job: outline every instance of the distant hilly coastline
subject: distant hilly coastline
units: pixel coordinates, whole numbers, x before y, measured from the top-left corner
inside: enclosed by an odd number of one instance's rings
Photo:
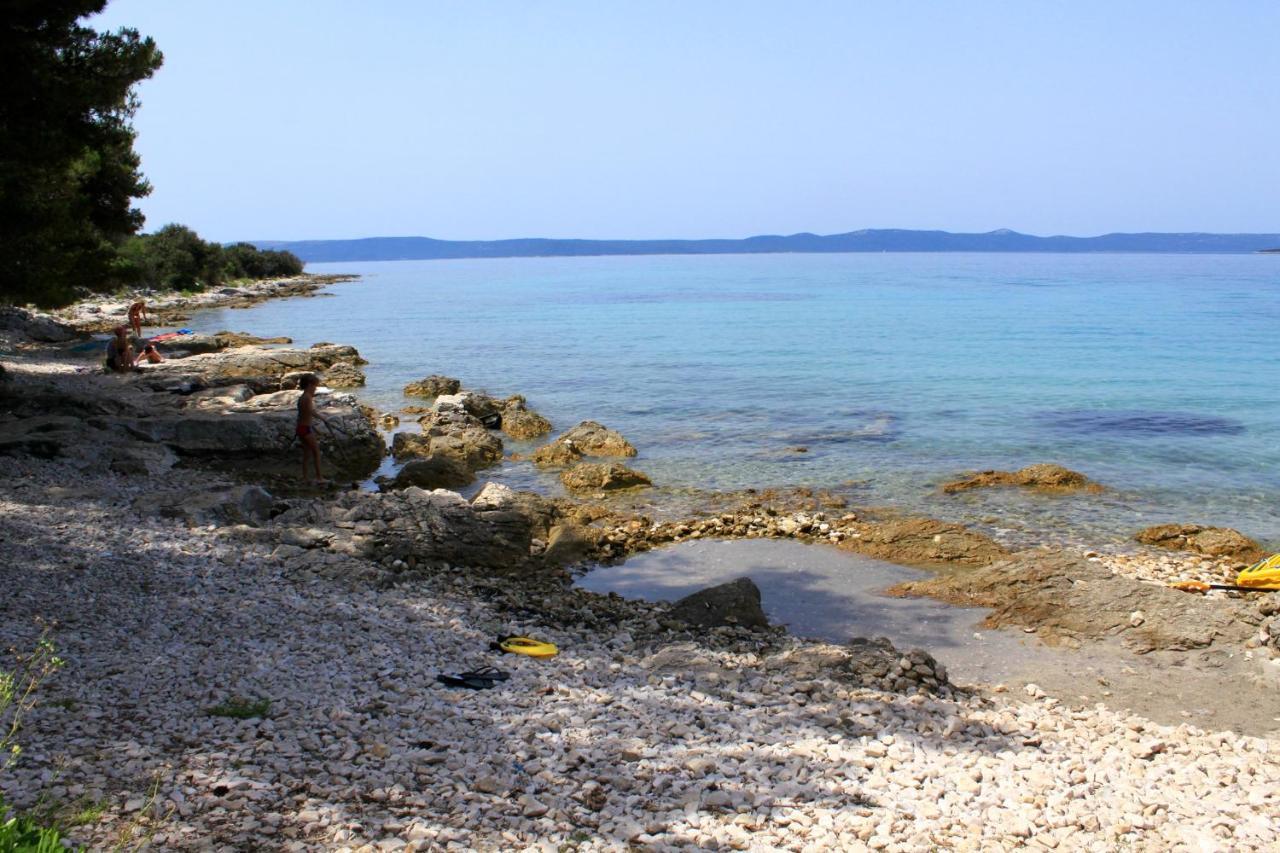
[[[350,240],[252,241],[261,249],[284,249],[309,262],[332,262],[431,259],[629,255],[787,253],[920,252],[1161,253],[1238,253],[1275,252],[1280,245],[1280,234],[1142,233],[1115,233],[1092,237],[1035,236],[1004,229],[984,233],[883,229],[871,229],[831,235],[803,234],[758,236],[741,239],[671,240],[599,240],[526,238],[488,241],[454,241],[420,237],[376,237]]]

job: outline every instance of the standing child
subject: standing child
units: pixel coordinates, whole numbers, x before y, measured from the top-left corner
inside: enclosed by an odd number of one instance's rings
[[[308,460],[313,461],[315,473],[314,483],[319,484],[323,482],[321,475],[321,457],[319,445],[313,424],[316,418],[327,424],[327,420],[316,412],[314,400],[316,390],[318,386],[318,378],[312,373],[301,378],[299,385],[303,392],[297,403],[297,421],[295,432],[302,446],[302,480],[308,481]]]

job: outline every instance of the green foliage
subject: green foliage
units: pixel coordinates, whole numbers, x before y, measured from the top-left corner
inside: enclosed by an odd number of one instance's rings
[[[70,301],[78,287],[109,288],[119,244],[142,225],[142,215],[131,203],[151,190],[139,170],[131,119],[138,105],[132,87],[158,70],[163,58],[153,41],[130,29],[104,34],[78,24],[80,18],[102,11],[107,0],[43,0],[6,3],[0,22],[0,56],[4,56],[4,81],[0,94],[0,300],[52,306]]]
[[[171,223],[152,234],[133,237],[122,246],[114,267],[114,273],[120,280],[153,288],[193,293],[206,287],[218,285],[229,279],[260,279],[296,275],[302,272],[303,264],[294,254],[278,251],[262,251],[247,243],[237,243],[226,247],[201,239],[191,228]]]
[[[65,663],[58,657],[46,630],[41,636],[30,654],[19,656],[13,671],[0,671],[0,771],[6,770],[18,760],[22,751],[17,741],[23,717],[36,706],[36,688]],[[41,827],[32,817],[13,815],[5,819],[10,809],[0,798],[0,853],[61,853],[64,849],[59,830]]]
[[[32,819],[15,815],[6,820],[2,820],[7,808],[0,799],[0,853],[64,853],[67,848],[63,846],[61,834],[57,829],[41,827]]]
[[[268,714],[270,706],[270,700],[265,698],[254,700],[236,696],[208,709],[206,713],[210,716],[216,716],[240,719],[246,719],[258,717],[264,717]]]

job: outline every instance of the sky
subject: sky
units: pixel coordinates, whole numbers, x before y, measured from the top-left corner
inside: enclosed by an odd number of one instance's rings
[[[667,0],[434,2],[430,0],[115,0],[89,24],[101,30],[129,26],[157,40],[165,65],[140,87],[137,148],[154,191],[141,204],[149,230],[178,221],[217,241],[422,235],[444,239],[559,238],[697,238],[901,228],[1091,235],[1117,231],[1280,232],[1280,4],[1273,0],[1008,2]]]

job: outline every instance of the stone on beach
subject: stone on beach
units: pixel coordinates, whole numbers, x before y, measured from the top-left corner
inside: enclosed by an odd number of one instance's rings
[[[1258,543],[1233,528],[1214,527],[1194,524],[1163,524],[1147,528],[1136,534],[1135,539],[1141,543],[1174,550],[1185,550],[1213,557],[1228,557],[1244,563],[1253,563],[1267,556],[1267,552]]]
[[[669,612],[670,617],[690,625],[706,628],[734,625],[756,628],[767,628],[769,624],[761,606],[761,596],[758,587],[746,577],[696,592],[674,603]]]
[[[464,462],[453,456],[441,454],[410,459],[401,469],[390,484],[390,488],[401,489],[414,486],[428,490],[440,488],[454,488],[467,485],[475,480],[475,474]]]
[[[581,463],[561,473],[560,478],[562,482],[569,491],[577,493],[587,493],[601,491],[611,491],[648,486],[652,484],[650,479],[644,474],[617,463]]]

